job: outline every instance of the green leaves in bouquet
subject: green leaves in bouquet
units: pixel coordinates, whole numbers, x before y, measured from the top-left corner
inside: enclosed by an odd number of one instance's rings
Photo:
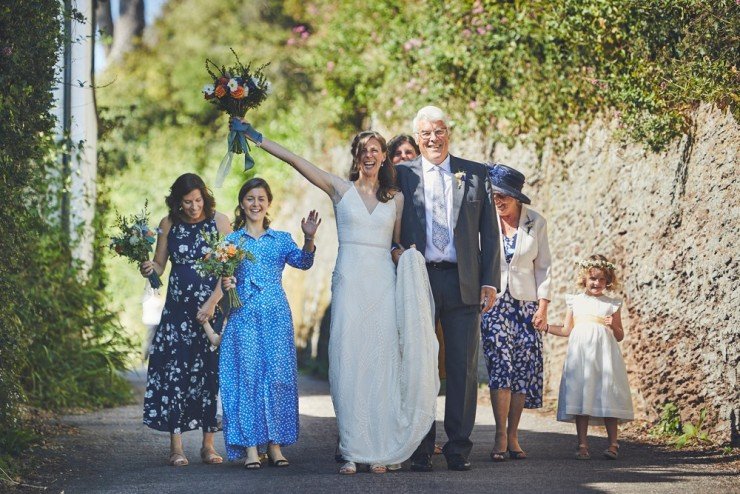
[[[213,80],[213,86],[205,86],[204,93],[206,100],[215,105],[230,115],[242,118],[248,110],[258,107],[267,97],[270,91],[270,85],[265,76],[263,70],[268,66],[269,62],[252,70],[252,63],[243,64],[234,50],[230,48],[236,62],[231,66],[219,65],[206,57],[205,64],[206,70]]]
[[[149,220],[148,201],[145,201],[145,205],[140,213],[129,216],[124,216],[116,211],[116,225],[121,232],[119,236],[111,237],[110,248],[120,255],[127,258],[129,261],[139,263],[149,259],[149,255],[153,250],[153,245],[156,239],[156,232],[148,227]]]
[[[245,259],[253,263],[255,259],[254,255],[245,248],[243,243],[237,244],[226,240],[224,236],[217,231],[211,232],[205,230],[201,230],[201,235],[208,248],[209,252],[203,257],[195,261],[195,270],[203,277],[215,276],[218,277],[233,276],[239,264]]]

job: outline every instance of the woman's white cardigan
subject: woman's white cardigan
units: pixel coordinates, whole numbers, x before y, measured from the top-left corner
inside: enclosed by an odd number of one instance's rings
[[[551,259],[547,236],[547,224],[542,215],[522,204],[514,255],[510,263],[506,262],[503,244],[503,232],[500,236],[501,274],[501,288],[502,292],[508,287],[510,293],[514,299],[525,301],[535,301],[539,299],[545,299],[550,300],[550,277]]]

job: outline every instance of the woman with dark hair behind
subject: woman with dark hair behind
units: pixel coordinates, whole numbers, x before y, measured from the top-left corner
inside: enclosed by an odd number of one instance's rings
[[[298,412],[297,367],[293,322],[285,291],[282,285],[282,274],[286,264],[305,271],[314,264],[314,236],[321,221],[316,211],[312,211],[300,222],[305,241],[301,250],[288,232],[271,230],[268,210],[274,198],[267,182],[259,177],[247,181],[239,192],[235,215],[234,232],[227,237],[229,241],[246,249],[254,255],[254,261],[243,260],[232,278],[223,278],[224,289],[236,289],[244,306],[231,309],[221,342],[220,364],[221,390],[224,415],[223,428],[228,460],[245,458],[244,467],[251,470],[261,468],[258,447],[267,445],[268,465],[287,468],[288,463],[280,448],[297,442],[299,425]]]
[[[388,155],[393,165],[406,161],[410,161],[417,157],[420,153],[420,149],[412,136],[405,134],[401,134],[392,138],[388,143]]]
[[[170,466],[183,466],[189,464],[182,447],[182,432],[200,428],[204,432],[200,455],[203,462],[210,464],[222,463],[222,459],[214,449],[214,433],[218,430],[216,415],[218,389],[217,354],[210,350],[210,344],[198,322],[213,319],[222,291],[216,278],[201,278],[194,268],[195,261],[206,254],[202,231],[225,233],[231,232],[228,218],[215,210],[215,201],[212,194],[198,175],[186,172],[175,180],[166,199],[170,213],[160,221],[154,259],[140,264],[140,272],[145,277],[154,272],[162,276],[168,259],[172,262],[166,299],[160,323],[155,332],[150,351],[144,407],[144,424],[156,430],[170,432]],[[219,326],[221,317],[214,319],[214,325]]]
[[[352,162],[348,181],[329,173],[263,136],[248,124],[235,118],[231,125],[262,149],[292,166],[311,183],[326,193],[334,204],[339,244],[337,260],[332,280],[331,324],[329,350],[329,378],[340,438],[339,452],[345,461],[339,472],[343,474],[357,473],[357,463],[368,464],[372,473],[384,473],[409,458],[428,431],[434,419],[439,382],[435,372],[437,349],[433,326],[430,289],[422,254],[412,248],[399,262],[397,286],[395,266],[390,253],[391,242],[399,240],[404,198],[396,186],[396,171],[388,158],[386,140],[376,131],[362,131],[354,137],[351,147]]]

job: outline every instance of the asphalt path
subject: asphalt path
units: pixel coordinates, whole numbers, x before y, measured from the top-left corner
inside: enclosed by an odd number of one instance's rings
[[[199,494],[260,492],[343,493],[385,492],[528,493],[605,492],[638,493],[740,492],[740,482],[730,463],[717,453],[685,452],[622,440],[620,460],[612,461],[602,458],[600,452],[608,446],[602,428],[596,429],[591,444],[593,458],[589,461],[574,460],[575,433],[573,425],[556,422],[552,413],[525,411],[521,424],[520,442],[530,455],[527,460],[493,463],[488,458],[493,439],[493,419],[489,404],[479,404],[473,438],[474,446],[470,459],[474,468],[468,472],[448,472],[443,456],[434,456],[434,472],[420,473],[405,470],[383,474],[373,474],[361,471],[352,476],[340,476],[333,457],[336,435],[336,425],[327,382],[310,377],[300,376],[300,437],[298,443],[283,450],[292,465],[287,468],[263,468],[258,471],[246,471],[239,462],[205,466],[199,459],[200,434],[196,431],[184,434],[185,451],[191,465],[178,468],[167,465],[168,435],[148,429],[141,423],[143,371],[130,375],[140,399],[135,405],[64,417],[64,422],[74,427],[78,433],[57,437],[53,446],[60,467],[52,479],[46,479],[47,492],[82,493],[192,493]],[[442,424],[438,422],[438,443],[445,443]],[[223,455],[223,440],[220,432],[215,442]],[[444,396],[438,399],[438,410],[444,410]]]

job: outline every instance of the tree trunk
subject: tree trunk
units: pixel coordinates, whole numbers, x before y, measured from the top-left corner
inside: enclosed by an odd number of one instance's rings
[[[113,41],[109,55],[109,62],[113,63],[120,59],[124,54],[132,49],[135,39],[141,36],[144,30],[145,25],[144,6],[144,0],[120,0],[119,16],[113,32]]]
[[[102,36],[100,40],[104,48],[106,57],[110,55],[112,42],[113,38],[114,26],[112,17],[111,0],[95,0],[95,16],[98,29]]]

